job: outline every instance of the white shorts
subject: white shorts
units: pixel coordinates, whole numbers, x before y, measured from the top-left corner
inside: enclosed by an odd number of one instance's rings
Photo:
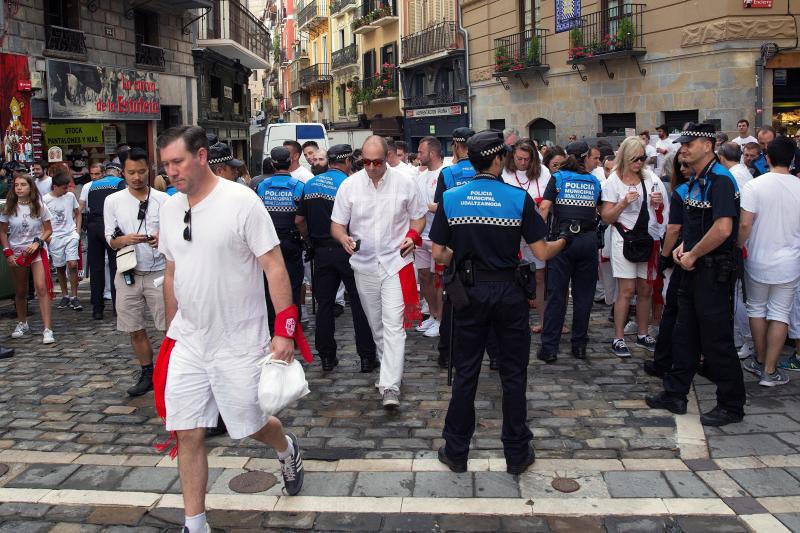
[[[789,324],[789,319],[796,296],[798,285],[800,279],[787,283],[779,284],[766,284],[755,281],[745,271],[745,279],[747,295],[746,306],[748,317],[755,318],[764,318]]]
[[[797,286],[795,293],[792,310],[790,315],[789,330],[789,338],[796,339],[800,339],[800,285]]]
[[[56,267],[64,267],[70,261],[78,261],[79,257],[79,253],[80,237],[75,233],[65,235],[52,237],[48,246],[52,264]]]
[[[423,241],[422,246],[415,248],[414,255],[414,262],[416,270],[428,270],[435,273],[435,262],[432,255],[432,241],[427,239]]]
[[[308,262],[304,262],[304,276],[303,283],[307,285],[311,285],[312,281],[311,263],[310,261]]]
[[[648,278],[648,262],[634,263],[626,259],[623,254],[623,238],[616,228],[611,228],[611,262],[613,277],[619,279],[634,279],[639,278],[644,279]]]
[[[264,427],[270,417],[261,410],[258,398],[258,390],[261,368],[259,364],[265,356],[264,352],[248,354],[232,354],[228,353],[198,354],[191,351],[177,341],[170,358],[165,394],[166,412],[166,430],[171,431],[189,430],[199,428],[216,427],[218,415],[222,416],[231,439],[240,439],[250,436]]]

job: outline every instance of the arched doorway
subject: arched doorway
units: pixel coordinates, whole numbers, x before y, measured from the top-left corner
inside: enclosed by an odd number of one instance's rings
[[[543,118],[538,118],[530,123],[528,126],[529,137],[537,142],[540,146],[543,144],[555,144],[556,140],[556,126],[551,122]]]

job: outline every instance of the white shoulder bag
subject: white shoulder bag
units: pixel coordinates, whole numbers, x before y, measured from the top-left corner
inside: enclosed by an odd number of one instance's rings
[[[292,363],[272,359],[272,355],[268,354],[261,364],[261,372],[258,391],[259,404],[266,415],[276,415],[282,410],[306,395],[310,392],[304,371],[299,361],[295,359]]]

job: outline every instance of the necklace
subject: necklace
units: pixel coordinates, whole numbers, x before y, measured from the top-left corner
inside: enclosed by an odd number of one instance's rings
[[[18,204],[21,205],[30,205],[30,200],[26,200],[28,201],[18,201]]]
[[[529,189],[531,185],[531,180],[526,177],[526,181],[524,182],[520,180],[518,175],[516,171],[515,170],[514,175],[515,179],[517,182],[520,188],[522,188],[527,192]]]

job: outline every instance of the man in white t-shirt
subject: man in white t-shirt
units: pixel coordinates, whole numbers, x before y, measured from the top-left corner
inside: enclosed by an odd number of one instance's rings
[[[651,142],[650,134],[649,130],[644,130],[638,134],[643,143],[645,148],[645,154],[647,157],[646,164],[646,168],[652,171],[655,167],[657,160],[657,152],[655,146]]]
[[[421,233],[423,244],[414,251],[415,267],[418,273],[421,294],[429,304],[430,317],[415,328],[427,337],[438,337],[440,327],[442,311],[442,287],[436,288],[435,277],[437,271],[436,264],[432,256],[432,243],[429,238],[429,233],[437,205],[434,200],[440,172],[443,166],[441,142],[435,137],[429,135],[420,141],[418,147],[418,157],[422,166],[427,167],[426,171],[419,173],[417,178],[421,195],[428,208],[425,218],[425,227]]]
[[[739,135],[731,141],[737,143],[741,147],[749,143],[755,143],[759,141],[756,138],[749,134],[749,121],[746,119],[742,119],[737,122],[737,127]]]
[[[794,157],[795,146],[791,139],[781,136],[768,144],[767,153],[770,171],[747,183],[741,195],[741,211],[738,237],[740,246],[746,245],[748,253],[745,263],[745,280],[748,297],[746,304],[756,353],[755,357],[744,361],[744,368],[760,378],[759,385],[771,387],[788,383],[789,379],[777,366],[788,331],[788,324],[800,280],[800,181],[788,171]]]
[[[388,149],[387,160],[387,165],[394,170],[398,171],[416,180],[418,169],[403,161],[401,155],[401,150],[398,146],[398,143],[402,143],[402,141],[387,140]]]
[[[35,179],[35,183],[40,196],[42,198],[51,191],[52,185],[52,178],[45,173],[46,166],[44,162],[39,161],[32,164],[31,171]]]
[[[250,189],[214,176],[208,165],[208,141],[203,129],[194,125],[167,129],[157,140],[165,170],[178,192],[163,205],[160,215],[159,249],[166,258],[164,293],[168,333],[156,366],[156,407],[166,414],[167,431],[177,431],[179,467],[188,532],[206,532],[204,496],[208,471],[205,456],[205,427],[215,427],[220,413],[233,440],[249,437],[272,446],[277,452],[287,494],[297,495],[303,486],[303,467],[297,437],[285,433],[279,419],[262,411],[258,399],[260,363],[268,351],[273,360],[293,362],[295,340],[308,360],[311,356],[299,325],[299,313],[293,303],[289,279],[280,251],[278,235],[262,202]],[[261,272],[266,274],[271,299],[276,310],[275,335],[270,341]],[[163,359],[169,367],[164,384],[161,380]]]
[[[305,184],[310,179],[315,175],[307,168],[300,163],[300,158],[303,154],[303,150],[298,142],[293,140],[288,140],[283,142],[283,146],[290,150],[291,158],[291,163],[289,169],[291,176],[299,180]],[[316,147],[306,142],[308,152],[311,153],[311,151],[316,149]]]
[[[655,148],[657,155],[655,172],[658,177],[665,175],[664,162],[669,154],[677,151],[677,145],[670,140],[668,135],[667,126],[663,124],[656,129],[658,139],[655,144]]]
[[[53,232],[48,244],[48,249],[53,267],[55,265],[62,296],[57,308],[69,308],[79,311],[83,309],[77,294],[79,250],[80,242],[79,229],[81,222],[81,215],[78,202],[73,193],[67,191],[72,179],[67,171],[60,168],[53,177],[52,191],[44,196],[43,200],[51,214],[51,223]],[[67,269],[69,269],[70,293],[67,288]]]

